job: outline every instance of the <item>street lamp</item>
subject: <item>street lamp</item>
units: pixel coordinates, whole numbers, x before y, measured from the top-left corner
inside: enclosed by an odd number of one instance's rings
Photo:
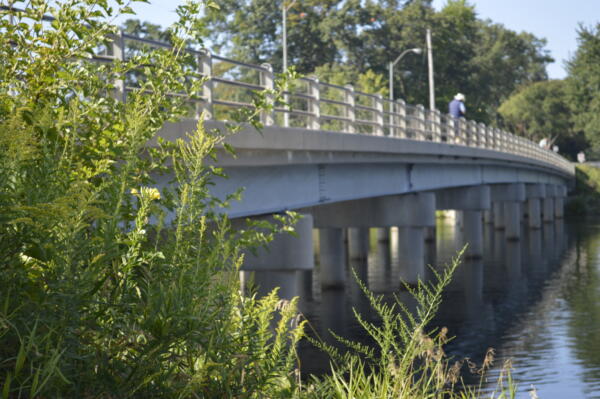
[[[394,100],[393,83],[393,73],[394,67],[406,54],[410,53],[414,53],[418,55],[422,53],[422,49],[420,48],[411,48],[413,49],[408,49],[402,52],[394,61],[389,63],[389,98],[392,102]]]
[[[289,4],[286,5],[285,0],[282,4],[282,37],[283,45],[282,43],[283,49],[283,70],[285,71],[287,68],[287,12],[296,2],[296,0],[292,0]]]
[[[287,12],[296,2],[296,0],[292,0],[287,6],[284,0],[282,3],[282,32],[283,62],[283,72],[287,71]],[[284,127],[289,127],[289,113],[285,111],[283,115],[284,121]],[[289,100],[287,93],[284,93],[284,102],[287,104]]]

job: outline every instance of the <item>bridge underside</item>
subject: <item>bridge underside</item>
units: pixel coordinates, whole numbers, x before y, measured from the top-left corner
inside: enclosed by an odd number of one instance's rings
[[[229,213],[232,218],[262,214],[266,214],[338,202],[427,191],[433,191],[456,187],[514,183],[565,184],[560,177],[534,170],[520,168],[516,165],[413,164],[397,163],[382,163],[376,164],[353,164],[281,165],[274,167],[231,167],[225,168],[228,179],[219,179],[213,192],[221,197],[234,192],[240,187],[244,188],[243,201],[232,204]]]

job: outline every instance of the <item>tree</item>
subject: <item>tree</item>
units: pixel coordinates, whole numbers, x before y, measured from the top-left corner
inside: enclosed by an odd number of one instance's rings
[[[447,104],[458,91],[466,93],[469,118],[488,123],[496,121],[496,108],[520,85],[546,79],[545,66],[552,60],[544,48],[546,42],[528,33],[518,33],[490,21],[482,21],[477,17],[474,6],[464,0],[451,0],[437,13],[429,0],[397,1],[330,0],[326,1],[305,0],[295,2],[288,13],[288,52],[291,65],[296,65],[298,71],[307,74],[313,73],[321,66],[347,65],[359,73],[371,72],[387,79],[389,62],[406,49],[418,47],[425,48],[425,34],[427,27],[432,29],[436,85],[436,108],[446,111]],[[225,13],[209,13],[205,18],[209,35],[217,51],[225,51],[232,56],[252,63],[270,62],[277,71],[281,65],[281,1],[247,0],[240,2],[229,0],[224,2]],[[427,60],[424,52],[420,57],[412,55],[405,58],[396,67],[394,90],[398,97],[415,104],[428,102]]]
[[[573,115],[573,120],[575,129],[582,131],[591,146],[592,156],[598,157],[600,153],[600,23],[593,27],[580,26],[578,32],[578,48],[574,56],[567,64],[568,75],[566,88],[568,99]]]
[[[566,82],[562,80],[550,80],[531,84],[520,89],[502,104],[498,111],[501,116],[506,127],[514,132],[537,142],[543,138],[549,138],[551,143],[556,143],[564,154],[574,159],[579,151],[583,149],[585,145],[580,137],[576,135],[573,127],[571,111],[566,96]]]

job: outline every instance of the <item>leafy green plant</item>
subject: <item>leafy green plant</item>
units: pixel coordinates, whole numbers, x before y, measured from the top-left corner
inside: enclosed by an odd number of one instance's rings
[[[208,192],[213,177],[222,175],[222,170],[207,163],[228,133],[205,130],[201,122],[188,136],[171,143],[157,135],[164,123],[187,116],[190,101],[197,99],[204,78],[189,74],[195,59],[185,48],[198,28],[196,17],[202,6],[191,2],[178,7],[179,21],[170,29],[171,48],[141,49],[129,58],[101,64],[90,60],[100,47],[113,45],[117,31],[108,21],[120,13],[130,13],[128,2],[118,1],[115,11],[106,2],[89,0],[39,1],[14,1],[0,13],[0,285],[0,387],[3,398],[46,397],[210,397],[288,397],[296,388],[295,344],[302,335],[302,324],[296,320],[295,302],[279,301],[275,293],[263,298],[246,298],[240,293],[238,274],[244,248],[267,242],[278,229],[235,231],[221,211],[238,193],[222,200],[214,197]],[[245,121],[259,126],[258,114],[273,105],[268,101],[273,92],[257,94],[254,107],[238,114]],[[123,84],[131,71],[136,71],[136,87],[127,91]],[[157,187],[155,177],[163,175],[173,183]],[[294,218],[281,217],[285,224]]]

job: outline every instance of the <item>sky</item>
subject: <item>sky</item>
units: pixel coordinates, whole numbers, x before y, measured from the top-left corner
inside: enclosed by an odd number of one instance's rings
[[[566,77],[565,63],[574,53],[577,47],[577,29],[579,22],[591,27],[600,21],[600,0],[471,0],[470,3],[475,5],[479,17],[483,19],[490,19],[494,22],[503,24],[508,28],[518,32],[525,31],[532,33],[538,37],[547,39],[547,48],[556,61],[548,66],[549,77],[553,79],[560,79]],[[167,26],[175,20],[174,8],[183,1],[179,0],[151,0],[152,4],[138,4],[134,7],[140,19]],[[438,10],[446,4],[447,0],[433,0],[433,5]]]
[[[490,19],[494,22],[501,23],[510,29],[518,32],[527,31],[538,37],[547,39],[547,47],[555,61],[547,67],[549,76],[553,79],[560,79],[566,77],[565,62],[574,55],[577,48],[577,30],[579,22],[591,27],[600,21],[600,0],[472,0],[471,4],[475,5],[479,17],[483,19]],[[448,1],[444,0],[433,0],[434,7],[439,10]]]

